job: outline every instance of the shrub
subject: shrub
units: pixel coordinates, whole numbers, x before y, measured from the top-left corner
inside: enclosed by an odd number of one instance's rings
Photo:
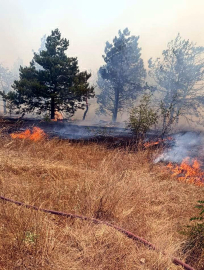
[[[157,123],[158,116],[156,111],[155,111],[150,107],[151,105],[151,95],[149,94],[144,94],[141,99],[140,102],[139,106],[133,107],[130,113],[129,121],[127,127],[131,129],[137,140],[144,139],[145,135],[150,129],[151,127]]]

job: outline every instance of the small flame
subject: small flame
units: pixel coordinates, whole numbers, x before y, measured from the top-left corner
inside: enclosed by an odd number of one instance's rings
[[[23,139],[29,139],[35,141],[37,141],[43,139],[45,136],[46,135],[44,131],[38,127],[33,127],[33,128],[32,132],[28,129],[21,133],[13,133],[11,134],[11,138],[16,139],[16,138]]]
[[[190,158],[188,157],[184,159],[180,165],[175,165],[171,163],[170,162],[167,166],[167,168],[169,168],[173,174],[173,176],[177,176],[179,181],[180,181],[197,185],[198,186],[204,186],[204,173],[201,168],[200,166],[200,162],[196,159],[195,158],[192,162],[192,165],[188,164],[190,163]]]
[[[63,120],[63,117],[61,113],[57,111],[55,111],[54,119],[51,120],[53,121],[57,121],[60,120],[58,121]]]
[[[173,140],[173,138],[169,137],[165,139],[159,139],[158,141],[154,142],[148,142],[144,143],[144,147],[147,148],[152,146],[157,145],[161,143],[169,140]]]

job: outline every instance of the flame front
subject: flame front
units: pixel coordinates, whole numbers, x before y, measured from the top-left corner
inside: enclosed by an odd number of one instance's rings
[[[21,133],[13,133],[11,134],[11,138],[16,139],[16,138],[23,139],[29,139],[35,141],[37,141],[43,139],[45,136],[46,135],[44,131],[38,127],[33,127],[33,128],[32,132],[28,129]]]
[[[197,185],[198,186],[204,186],[204,173],[201,168],[200,165],[200,163],[195,159],[193,160],[192,165],[188,164],[190,163],[190,158],[188,157],[184,159],[180,165],[175,165],[171,163],[168,164],[167,167],[168,168],[173,172],[173,176],[177,176],[179,181],[180,181]]]

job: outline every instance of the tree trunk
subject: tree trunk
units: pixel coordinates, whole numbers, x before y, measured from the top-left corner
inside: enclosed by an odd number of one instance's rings
[[[6,105],[6,99],[4,97],[3,102],[4,114],[7,114]],[[5,94],[5,91],[3,91],[3,94]]]
[[[55,119],[55,104],[54,97],[51,97],[51,119]]]
[[[87,113],[89,108],[88,104],[88,100],[86,98],[86,109],[83,116],[83,120],[85,120],[86,116]]]
[[[4,114],[7,114],[6,105],[6,100],[4,98],[3,102],[4,112]]]
[[[117,88],[115,92],[115,98],[114,109],[112,119],[113,122],[116,122],[117,118],[118,109],[119,97],[119,88]]]

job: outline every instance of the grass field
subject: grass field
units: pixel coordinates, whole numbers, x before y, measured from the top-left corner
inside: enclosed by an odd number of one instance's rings
[[[129,239],[123,234],[105,225],[98,225],[87,221],[58,217],[51,215],[17,206],[13,204],[0,201],[0,269],[71,269],[75,270],[86,269],[90,270],[97,269],[103,270],[128,269],[144,269],[173,270],[182,268],[173,264],[169,256],[177,257],[185,261],[187,254],[182,253],[182,247],[186,237],[179,233],[185,225],[189,225],[189,219],[195,215],[195,206],[198,200],[203,200],[204,188],[179,182],[170,175],[164,164],[153,164],[152,159],[158,150],[149,150],[134,152],[123,149],[107,149],[105,145],[74,143],[57,139],[34,142],[28,140],[12,139],[6,136],[0,139],[1,146],[0,151],[0,185],[1,195],[22,202],[45,208],[93,217],[122,227],[154,244],[162,251],[166,252],[167,256],[149,249],[141,244]],[[201,257],[188,259],[198,269],[204,269],[204,261]]]

